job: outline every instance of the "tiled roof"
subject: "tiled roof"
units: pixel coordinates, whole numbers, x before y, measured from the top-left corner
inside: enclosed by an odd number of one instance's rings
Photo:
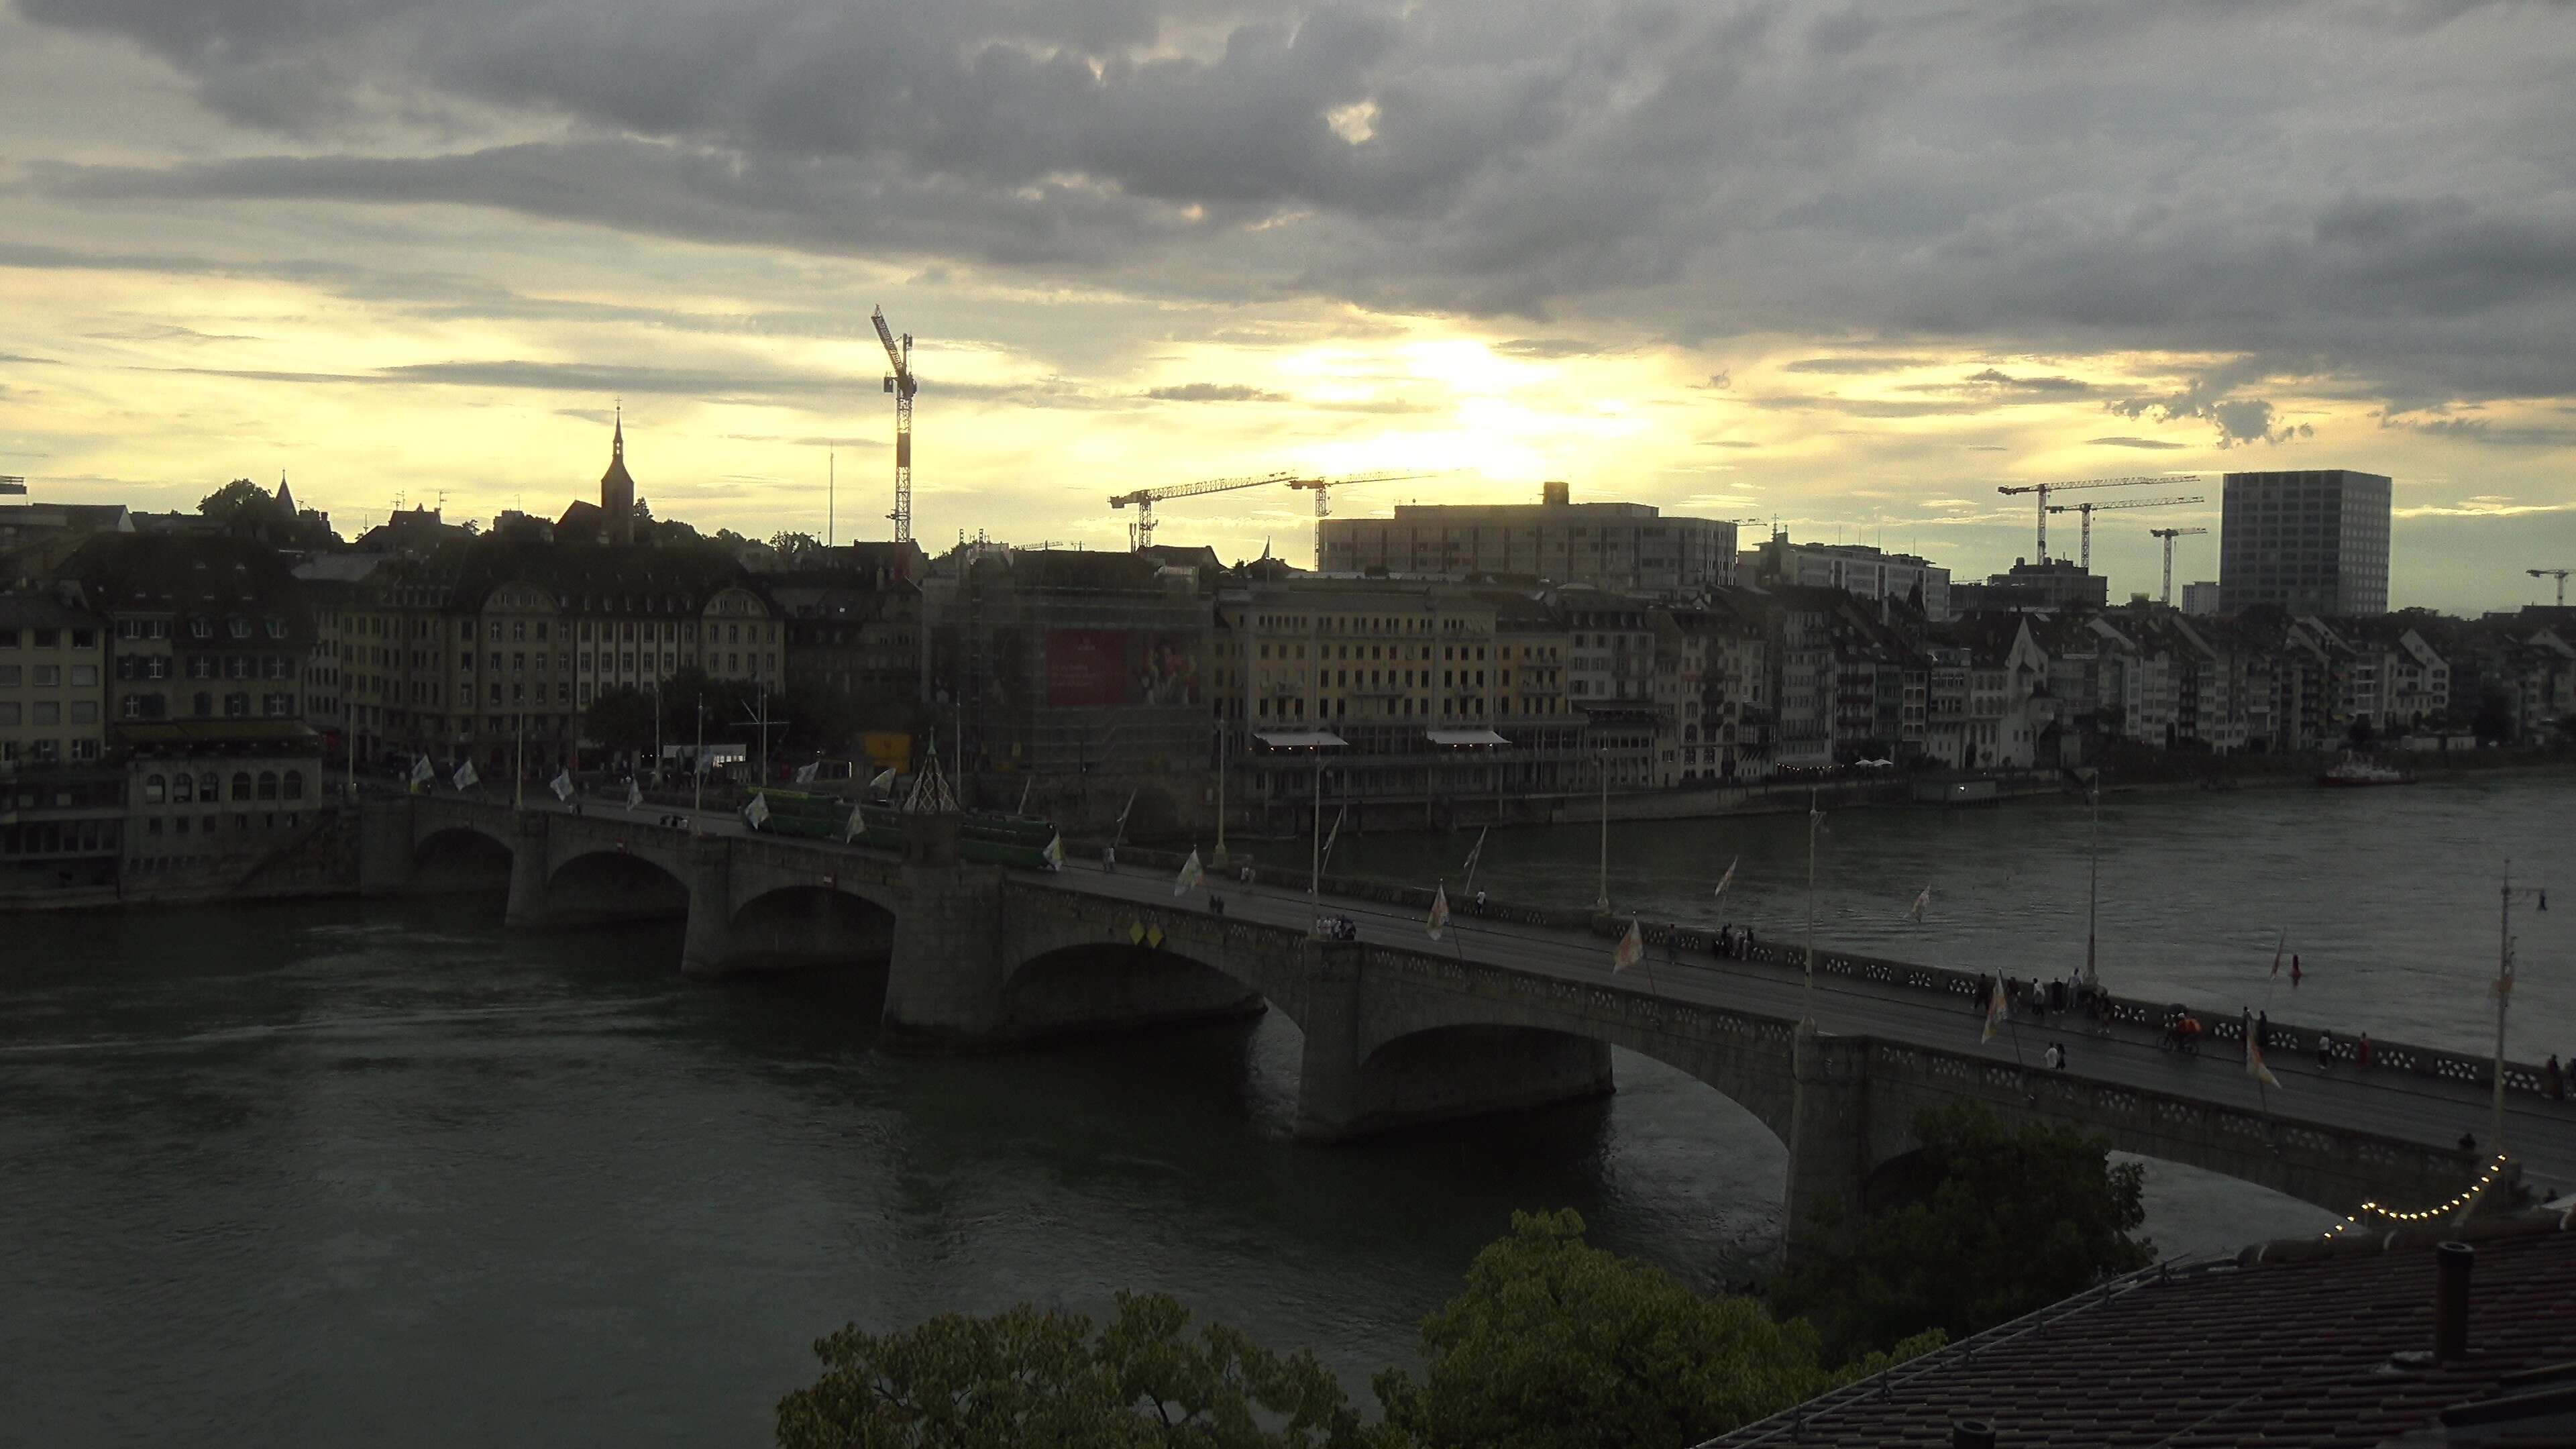
[[[2109,1449],[2231,1449],[2244,1445],[2368,1449],[2421,1428],[2446,1408],[2491,1395],[2512,1375],[2576,1360],[2576,1216],[2560,1206],[2520,1217],[2488,1219],[2454,1230],[2320,1244],[2313,1238],[2123,1279],[1710,1441],[1703,1449],[1948,1445],[1956,1419],[1992,1424],[1998,1445]],[[2473,1244],[2466,1357],[2442,1364],[2398,1358],[2433,1348],[2436,1239],[2447,1235]]]

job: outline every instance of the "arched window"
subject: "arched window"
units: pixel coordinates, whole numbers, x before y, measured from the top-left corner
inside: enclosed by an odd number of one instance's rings
[[[300,770],[287,770],[283,776],[283,797],[287,800],[302,800],[305,790],[304,775]]]
[[[218,775],[208,770],[200,775],[198,797],[201,802],[212,803],[221,800],[220,782]]]
[[[145,804],[164,804],[167,797],[167,781],[164,775],[154,774],[147,777],[145,784]]]
[[[244,801],[252,798],[253,780],[249,772],[235,772],[232,778],[230,798],[235,801]]]
[[[277,799],[279,786],[277,773],[273,771],[261,771],[257,778],[257,798],[264,801],[273,801]]]
[[[172,783],[172,792],[170,797],[173,803],[191,803],[194,798],[194,783],[192,777],[183,771],[174,776]]]

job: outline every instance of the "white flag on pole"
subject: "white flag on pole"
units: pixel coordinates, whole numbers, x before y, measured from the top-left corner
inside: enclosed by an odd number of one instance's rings
[[[630,780],[626,800],[626,807],[631,811],[639,807],[643,799],[643,795],[638,781]]]
[[[1427,934],[1432,941],[1439,941],[1451,916],[1445,895],[1445,884],[1436,888],[1434,901],[1431,905],[1426,924]]]
[[[1177,874],[1172,894],[1176,897],[1182,897],[1200,884],[1204,874],[1201,859],[1194,847]]]
[[[891,791],[895,783],[895,771],[889,766],[870,779],[868,787],[871,793],[883,794]]]
[[[2267,1086],[2276,1088],[2282,1085],[2265,1064],[2259,1030],[2248,1029],[2245,1035],[2246,1049],[2245,1065],[2247,1074]]]
[[[1061,872],[1064,868],[1064,853],[1060,834],[1051,837],[1050,841],[1043,853],[1046,869],[1055,872]]]
[[[1630,929],[1622,939],[1614,952],[1613,963],[1614,973],[1621,972],[1640,963],[1644,957],[1644,946],[1640,926],[1633,918]]]
[[[1328,861],[1335,842],[1337,840],[1339,827],[1347,813],[1347,806],[1343,806],[1337,813],[1336,819],[1332,827],[1327,833],[1321,849],[1322,860]]]
[[[434,768],[424,753],[417,757],[408,777],[413,784],[424,785],[431,783],[435,776]]]
[[[794,783],[803,784],[813,784],[817,778],[819,770],[819,762],[810,762],[796,769],[794,776]]]
[[[1923,919],[1924,913],[1930,904],[1931,894],[1927,885],[1910,906],[1909,915],[1915,922],[1920,923]]]
[[[1471,881],[1481,856],[1481,852],[1490,830],[1490,825],[1480,830],[1479,837],[1464,865],[1464,871]]]
[[[1992,1041],[1999,1027],[2008,1019],[2009,1005],[2002,977],[1998,975],[1993,978],[1980,1043]]]
[[[771,812],[765,801],[765,795],[756,793],[744,808],[743,815],[747,823],[754,829],[760,829],[770,817]]]
[[[576,788],[567,768],[559,770],[558,774],[550,783],[550,788],[560,801],[568,801]]]
[[[1732,860],[1717,885],[1714,893],[1716,897],[1722,898],[1725,892],[1731,884],[1740,861],[1740,856]]]
[[[470,759],[460,764],[452,779],[453,788],[462,791],[470,788],[478,782],[479,778]]]
[[[2280,939],[2276,946],[2276,952],[2271,967],[2270,975],[2275,978],[2280,975],[2286,947],[2286,929],[2284,929]]]

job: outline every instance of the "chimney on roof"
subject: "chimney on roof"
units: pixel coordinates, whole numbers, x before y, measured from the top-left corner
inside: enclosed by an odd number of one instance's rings
[[[2466,1356],[2468,1332],[2468,1296],[2475,1251],[2471,1245],[2456,1241],[2445,1241],[2436,1246],[2436,1273],[2434,1319],[2434,1358],[2437,1363],[2454,1361]]]
[[[1544,481],[1542,487],[1542,503],[1546,506],[1566,506],[1570,504],[1570,484],[1564,481]]]
[[[1985,1421],[1971,1419],[1953,1420],[1950,1441],[1954,1449],[1995,1449],[1997,1440],[1994,1428]]]

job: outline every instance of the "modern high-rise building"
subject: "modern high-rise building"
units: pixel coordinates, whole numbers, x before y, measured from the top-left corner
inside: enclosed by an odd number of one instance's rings
[[[1664,516],[1652,505],[1629,503],[1573,503],[1565,482],[1547,482],[1539,505],[1397,505],[1392,519],[1334,518],[1319,523],[1320,567],[1326,573],[1434,576],[1525,575],[1561,584],[1580,583],[1613,592],[1684,596],[1731,582],[1736,553],[1736,525],[1728,521]]]
[[[2180,608],[2185,615],[2197,617],[2215,615],[2221,611],[2221,587],[2215,580],[2186,583],[2182,588]]]
[[[2230,614],[2261,604],[2279,605],[2295,615],[2375,615],[2387,612],[2392,484],[2390,477],[2340,469],[2233,473],[2225,474],[2220,579],[2222,611]]]

